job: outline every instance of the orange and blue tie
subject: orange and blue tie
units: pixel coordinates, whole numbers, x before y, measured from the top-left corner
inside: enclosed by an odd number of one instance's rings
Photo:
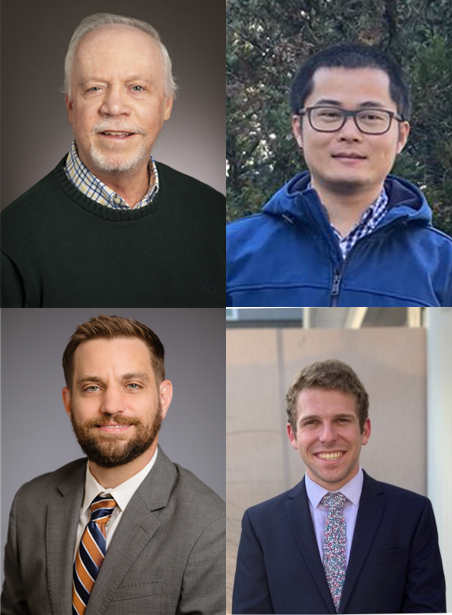
[[[109,494],[105,496],[98,495],[91,504],[91,518],[82,536],[75,560],[73,574],[72,611],[72,615],[84,615],[90,595],[106,553],[106,536],[105,525],[110,519],[117,502]]]
[[[346,570],[346,527],[343,512],[344,506],[347,501],[346,496],[338,492],[333,493],[329,492],[321,499],[328,511],[324,532],[323,562],[326,578],[335,607],[337,613],[338,612]]]

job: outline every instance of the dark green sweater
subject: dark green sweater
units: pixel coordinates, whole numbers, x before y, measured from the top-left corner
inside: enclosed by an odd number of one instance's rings
[[[127,211],[109,209],[84,196],[68,179],[64,170],[65,157],[54,170],[5,209],[2,214],[2,307],[225,307],[225,238],[224,225],[225,197],[212,188],[161,163],[157,163],[160,187],[157,195],[151,204],[143,208]]]

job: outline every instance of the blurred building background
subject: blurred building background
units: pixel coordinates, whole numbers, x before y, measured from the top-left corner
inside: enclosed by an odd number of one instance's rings
[[[374,478],[426,495],[432,500],[438,526],[443,563],[445,568],[449,610],[452,604],[452,477],[452,308],[349,308],[226,309],[227,339],[226,481],[227,493],[227,612],[230,613],[232,588],[242,515],[246,508],[286,491],[301,480],[305,470],[297,452],[290,447],[286,433],[285,395],[296,374],[302,367],[319,360],[337,358],[350,365],[356,372],[370,395],[371,440],[361,453],[361,465]]]

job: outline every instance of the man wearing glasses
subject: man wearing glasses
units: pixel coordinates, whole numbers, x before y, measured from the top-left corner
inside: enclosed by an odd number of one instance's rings
[[[293,81],[290,94],[293,132],[309,170],[298,174],[273,195],[260,214],[233,222],[227,228],[227,306],[452,306],[452,239],[434,228],[431,222],[432,212],[421,191],[406,180],[389,175],[397,154],[401,153],[407,141],[411,106],[409,92],[398,65],[386,54],[375,48],[360,44],[346,43],[324,49],[311,57],[298,71]]]

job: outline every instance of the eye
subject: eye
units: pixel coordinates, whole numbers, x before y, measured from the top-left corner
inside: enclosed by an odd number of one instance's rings
[[[98,86],[94,86],[92,87],[87,90],[88,92],[92,91],[96,91],[100,89]]]
[[[135,85],[137,86],[132,86],[132,90],[138,92],[144,91],[144,87],[143,86]]]
[[[141,388],[138,384],[134,383],[131,383],[127,385],[127,389],[128,388],[131,390],[137,390]]]
[[[371,111],[361,114],[361,118],[366,121],[373,122],[378,122],[383,121],[387,118],[384,114],[372,111]]]
[[[99,387],[95,385],[91,385],[91,386],[86,387],[86,389],[84,389],[84,391],[89,392],[94,392],[95,390],[99,390]]]
[[[340,112],[336,110],[332,109],[323,109],[318,112],[318,116],[323,118],[330,119],[336,119],[340,117]]]

